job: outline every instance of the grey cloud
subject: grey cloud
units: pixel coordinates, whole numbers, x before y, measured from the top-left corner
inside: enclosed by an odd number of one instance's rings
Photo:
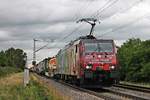
[[[85,23],[81,24],[74,23],[77,19],[85,17],[89,17],[94,14],[96,14],[99,9],[105,4],[109,1],[109,4],[115,0],[29,0],[1,0],[0,7],[0,46],[2,47],[0,50],[3,49],[8,48],[12,46],[14,47],[21,48],[27,51],[31,59],[32,54],[33,40],[31,39],[35,38],[43,40],[48,41],[54,40],[54,43],[49,43],[48,48],[42,49],[46,52],[41,51],[38,54],[38,59],[41,59],[47,56],[46,55],[44,52],[50,53],[48,56],[58,53],[54,51],[56,51],[63,47],[66,43],[80,36],[88,34],[91,26]],[[149,0],[128,0],[122,1],[124,0],[118,0],[115,4],[110,7],[106,8],[103,12],[101,12],[97,18],[101,19],[101,24],[97,24],[95,31],[95,36],[99,36],[107,32],[109,33],[99,38],[108,38],[115,39],[117,44],[122,44],[126,40],[133,37],[141,38],[143,40],[150,39],[149,28],[150,24],[149,23],[149,19],[150,13],[149,15],[150,4]],[[64,40],[60,41],[63,37],[67,36],[70,32],[74,31],[78,26],[80,30],[77,30],[70,36]],[[129,24],[136,19],[144,15],[144,14],[148,14],[135,23]],[[127,26],[127,27],[114,31],[114,32],[108,32],[115,29],[123,25]],[[46,42],[39,43],[38,41],[37,46],[38,49],[41,46],[46,44]],[[55,42],[55,48],[53,48]]]

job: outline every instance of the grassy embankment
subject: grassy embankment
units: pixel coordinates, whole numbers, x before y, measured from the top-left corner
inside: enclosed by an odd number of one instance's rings
[[[4,78],[2,77],[7,76],[14,73],[22,72],[23,70],[19,68],[11,67],[0,67],[0,78]]]
[[[16,74],[11,74],[6,77],[6,76],[2,78],[0,78],[0,100],[66,100],[66,97],[61,96],[54,88],[48,88],[48,86],[44,86],[44,83],[40,82],[41,81],[35,78],[37,77],[32,77],[32,80],[31,80],[29,85],[25,88],[24,86],[23,88],[23,73],[18,73]]]

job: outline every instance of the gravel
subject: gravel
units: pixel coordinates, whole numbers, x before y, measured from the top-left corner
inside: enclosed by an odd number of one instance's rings
[[[55,89],[56,87],[56,90],[60,92],[62,95],[67,96],[72,100],[104,100],[104,99],[97,97],[93,95],[91,95],[87,93],[77,90],[67,86],[63,85],[62,84],[55,81],[51,79],[49,79],[39,76],[40,79],[47,83],[50,83]]]

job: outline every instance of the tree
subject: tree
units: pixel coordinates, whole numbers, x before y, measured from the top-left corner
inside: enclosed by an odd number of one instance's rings
[[[1,51],[0,54],[0,66],[5,67],[9,66],[10,67],[15,67],[23,69],[25,65],[25,63],[24,59],[26,56],[26,54],[23,50],[19,49],[9,48],[9,49],[5,51]]]
[[[119,61],[121,68],[120,73],[121,71],[121,79],[126,81],[141,82],[150,82],[150,76],[149,78],[150,72],[150,40],[144,41],[139,40],[141,39],[130,39],[120,47],[118,51],[118,55]]]
[[[129,69],[130,69],[129,64],[133,55],[134,55],[134,54],[133,50],[134,52],[137,48],[135,47],[140,44],[140,40],[138,39],[129,39],[128,41],[121,46],[121,48],[119,48],[118,53],[119,63],[121,67],[121,79],[123,79],[124,80],[127,74],[125,73],[128,73]]]
[[[149,67],[150,57],[150,40],[144,41],[139,40],[141,39],[136,39],[132,38],[134,39],[130,39],[119,48],[118,53],[119,62],[121,66],[121,71],[120,69],[121,74],[121,78],[122,80],[138,82],[144,82],[148,79],[149,79],[148,75],[150,72],[149,68],[150,66]]]
[[[6,59],[4,51],[1,51],[0,54],[0,66],[2,67],[6,66]]]

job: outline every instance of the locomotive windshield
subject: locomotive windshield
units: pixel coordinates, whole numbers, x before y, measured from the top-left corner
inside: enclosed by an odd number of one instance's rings
[[[113,46],[111,42],[102,42],[100,43],[85,43],[85,51],[88,52],[113,52]]]

